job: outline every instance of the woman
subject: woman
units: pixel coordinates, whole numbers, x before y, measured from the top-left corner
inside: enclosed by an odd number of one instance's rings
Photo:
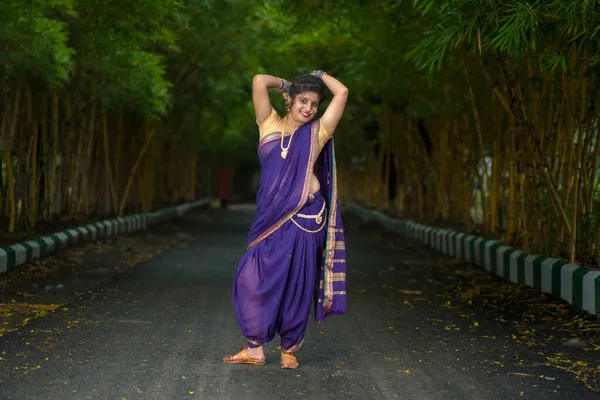
[[[345,252],[342,223],[337,208],[337,191],[332,136],[343,113],[349,90],[335,78],[319,70],[297,78],[291,85],[287,80],[267,75],[256,75],[253,80],[253,100],[260,137],[258,154],[261,164],[260,188],[257,194],[257,214],[247,239],[248,249],[239,262],[233,290],[233,301],[237,320],[249,345],[236,354],[223,359],[226,363],[264,365],[266,361],[262,344],[271,341],[277,332],[281,338],[281,368],[297,368],[298,362],[293,354],[301,345],[305,334],[317,280],[319,281],[315,314],[317,321],[324,321],[327,315],[345,313]],[[282,120],[269,102],[268,88],[282,92],[286,103],[286,115]],[[324,96],[324,83],[334,96],[322,117],[315,119]]]

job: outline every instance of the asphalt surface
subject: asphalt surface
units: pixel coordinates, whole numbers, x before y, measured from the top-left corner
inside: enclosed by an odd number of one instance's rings
[[[511,329],[498,326],[497,321],[464,305],[449,303],[444,286],[455,279],[448,272],[462,266],[439,258],[420,245],[400,239],[390,242],[387,234],[346,217],[346,243],[348,259],[348,314],[331,318],[324,324],[310,322],[305,343],[299,354],[300,367],[296,370],[281,370],[276,340],[266,346],[268,363],[265,367],[222,364],[222,356],[235,353],[244,343],[235,320],[231,303],[231,287],[238,260],[245,250],[244,240],[253,217],[253,209],[239,206],[212,219],[200,230],[193,214],[181,222],[180,232],[191,237],[186,246],[176,247],[107,282],[55,312],[0,338],[0,399],[279,399],[283,398],[336,399],[595,399],[600,398],[567,372],[547,366],[537,348],[511,339]]]

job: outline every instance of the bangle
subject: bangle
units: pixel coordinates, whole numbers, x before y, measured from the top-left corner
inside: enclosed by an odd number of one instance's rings
[[[280,77],[281,83],[279,87],[274,90],[276,90],[282,93],[289,93],[290,88],[291,84],[290,82]]]
[[[322,77],[324,73],[324,71],[320,70],[315,70],[312,72],[312,76],[313,75],[319,78],[320,79],[322,79]]]

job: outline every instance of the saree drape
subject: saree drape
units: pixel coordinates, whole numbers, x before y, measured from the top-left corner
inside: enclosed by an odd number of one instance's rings
[[[257,196],[257,213],[247,238],[247,251],[239,262],[233,294],[236,316],[244,334],[250,341],[261,343],[271,340],[276,330],[282,337],[282,346],[287,352],[299,347],[304,336],[311,300],[315,297],[315,317],[317,321],[324,321],[328,315],[343,314],[346,308],[345,273],[345,251],[342,221],[338,210],[337,189],[333,140],[329,141],[318,157],[319,120],[301,126],[294,134],[290,145],[290,136],[284,137],[284,147],[290,146],[286,159],[281,156],[281,134],[277,132],[266,136],[260,141],[258,153],[261,166],[260,186]],[[311,203],[309,197],[309,186],[314,164],[317,168],[321,185],[320,192]],[[323,221],[299,219],[297,214],[316,215],[323,211]]]

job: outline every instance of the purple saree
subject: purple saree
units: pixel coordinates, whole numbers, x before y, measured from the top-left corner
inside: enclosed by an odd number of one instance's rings
[[[280,334],[284,351],[292,352],[302,344],[310,311],[310,305],[315,294],[315,316],[318,321],[324,321],[328,315],[345,313],[345,251],[342,222],[338,210],[335,163],[333,149],[333,140],[329,140],[317,160],[319,124],[318,120],[298,128],[294,135],[286,159],[282,159],[280,144],[281,136],[279,132],[268,135],[261,140],[258,151],[261,164],[260,188],[257,195],[257,213],[247,239],[248,248],[239,263],[233,290],[234,309],[243,334],[251,344],[258,345],[272,340],[276,332]],[[321,191],[313,195],[309,193],[309,185],[314,165],[318,168]],[[317,280],[320,285],[314,290]]]

